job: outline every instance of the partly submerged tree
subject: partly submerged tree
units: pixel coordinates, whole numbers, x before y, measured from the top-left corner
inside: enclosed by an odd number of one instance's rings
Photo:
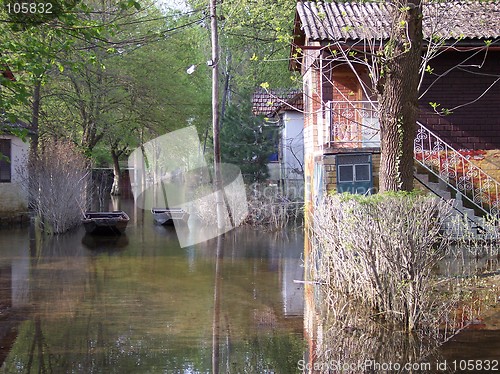
[[[30,160],[30,173],[25,183],[28,188],[30,199],[33,203],[34,212],[40,220],[41,227],[47,234],[60,234],[81,223],[82,211],[87,210],[88,196],[88,186],[90,179],[90,172],[87,159],[74,144],[66,139],[54,140],[46,140],[43,152]]]

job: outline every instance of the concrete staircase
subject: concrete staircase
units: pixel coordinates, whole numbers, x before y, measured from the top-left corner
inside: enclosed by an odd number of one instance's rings
[[[430,176],[423,171],[416,171],[414,174],[414,178],[423,186],[431,192],[442,199],[450,202],[453,206],[452,214],[445,223],[445,227],[446,233],[456,240],[469,236],[477,237],[484,231],[483,226],[485,226],[483,217],[476,215],[474,209],[465,207],[462,197],[460,193],[456,193],[452,197],[452,190],[448,188],[447,184],[441,180],[434,182],[430,180]]]
[[[414,141],[415,167],[414,176],[424,187],[445,200],[450,201],[454,208],[452,216],[446,223],[446,232],[455,239],[471,238],[500,241],[498,219],[500,215],[500,182],[471,161],[471,151],[464,150],[458,151],[448,144],[442,139],[419,123],[417,123],[417,133]],[[496,223],[491,224],[491,219],[497,219]],[[487,219],[483,217],[491,217]]]

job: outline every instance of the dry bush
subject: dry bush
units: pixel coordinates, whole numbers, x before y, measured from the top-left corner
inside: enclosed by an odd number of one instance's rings
[[[44,143],[43,152],[35,159],[30,160],[29,167],[28,187],[30,199],[36,214],[39,218],[44,231],[51,234],[60,234],[81,223],[82,214],[87,204],[87,188],[90,181],[90,170],[87,159],[71,142],[64,140],[49,140]]]
[[[246,202],[248,206],[248,214],[244,220],[243,224],[268,230],[273,231],[281,229],[289,225],[301,226],[303,217],[303,202],[289,199],[280,194],[278,188],[254,184],[246,188]],[[204,188],[199,188],[195,196],[197,198],[203,197],[203,200],[198,201],[192,213],[203,223],[210,225],[216,222],[215,205],[215,196],[211,185]],[[230,205],[237,208],[236,211],[241,212],[246,211],[243,206],[244,201],[235,201],[235,198],[241,197],[236,193],[232,193],[226,189],[226,197]],[[233,217],[240,219],[243,217]]]
[[[262,227],[268,230],[276,230],[284,228],[289,225],[298,226],[302,225],[303,215],[303,201],[298,199],[291,199],[281,194],[278,188],[264,185],[253,184],[247,188],[248,214],[245,223],[255,227]]]
[[[435,368],[435,363],[444,360],[436,349],[438,345],[436,341],[420,334],[409,334],[405,331],[384,329],[378,324],[372,320],[359,320],[356,311],[345,312],[349,315],[340,323],[336,321],[325,321],[325,327],[319,335],[314,353],[317,366],[325,368],[316,372],[325,373],[339,372],[346,373],[416,373],[428,372]],[[411,365],[406,369],[405,364]]]
[[[315,242],[313,251],[315,278],[325,284],[326,291],[330,296],[330,306],[338,309],[338,303],[332,301],[337,293],[372,315],[410,331],[432,325],[438,325],[442,316],[435,311],[446,309],[436,297],[433,270],[444,256],[448,245],[447,240],[441,234],[444,220],[450,215],[451,206],[447,203],[432,197],[400,193],[402,194],[380,194],[367,197],[356,195],[340,194],[327,197],[315,210],[313,231]]]
[[[480,220],[479,224],[477,225],[468,221],[466,217],[459,215],[455,215],[450,219],[448,224],[452,233],[454,234],[454,247],[455,251],[454,256],[462,256],[461,250],[466,249],[468,255],[475,258],[492,257],[497,257],[500,253],[500,217],[490,215]]]

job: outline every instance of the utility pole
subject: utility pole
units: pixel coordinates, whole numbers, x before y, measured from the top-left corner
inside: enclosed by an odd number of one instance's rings
[[[225,225],[223,212],[224,204],[222,189],[222,182],[220,166],[221,162],[220,137],[219,106],[219,53],[218,32],[216,8],[216,0],[209,0],[211,27],[211,37],[212,57],[211,61],[212,73],[212,118],[214,157],[214,185],[216,197],[217,231],[218,229],[217,246],[217,250],[214,291],[214,310],[212,330],[212,374],[219,374],[219,357],[220,313],[220,276],[223,248],[222,235]]]
[[[216,0],[210,0],[211,37],[211,46],[212,56],[211,60],[212,74],[212,118],[214,157],[214,184],[216,196],[217,227],[220,234],[224,228],[225,224],[223,211],[224,207],[224,200],[222,192],[222,180],[220,166],[221,162],[220,139],[219,101],[219,53],[218,30],[216,8]]]

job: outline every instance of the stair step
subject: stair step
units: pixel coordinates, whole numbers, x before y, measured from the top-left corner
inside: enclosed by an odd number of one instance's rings
[[[426,174],[417,173],[415,174],[418,180],[425,185],[427,185],[429,182],[429,176]]]
[[[438,195],[441,196],[446,199],[451,199],[451,193],[439,183],[429,182],[426,183],[426,184],[431,190],[432,191]],[[444,197],[445,195],[449,197]]]
[[[472,237],[478,236],[478,231],[483,231],[477,227],[482,227],[483,223],[475,215],[475,211],[472,209],[464,207],[461,195],[457,194],[456,198],[452,200],[451,192],[447,186],[443,181],[437,182],[429,182],[429,176],[425,174],[416,173],[416,178],[429,188],[434,194],[447,201],[452,201],[453,209],[452,214],[444,223],[444,229],[447,235],[455,239]]]

